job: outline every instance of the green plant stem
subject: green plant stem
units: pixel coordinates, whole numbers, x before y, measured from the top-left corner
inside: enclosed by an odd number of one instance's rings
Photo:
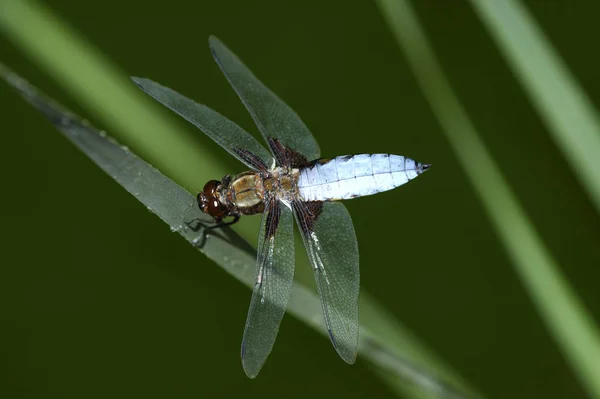
[[[592,318],[559,270],[558,266],[538,236],[529,218],[519,204],[500,171],[485,147],[468,116],[447,80],[433,52],[409,2],[404,0],[378,0],[379,5],[400,47],[404,52],[416,78],[440,123],[453,150],[476,191],[492,223],[533,302],[565,356],[580,378],[584,386],[593,397],[600,397],[600,337]]]
[[[516,0],[491,1],[486,0],[472,0],[470,1],[495,41],[545,123],[548,130],[587,192],[600,214],[600,119],[596,110],[557,52],[520,1]]]

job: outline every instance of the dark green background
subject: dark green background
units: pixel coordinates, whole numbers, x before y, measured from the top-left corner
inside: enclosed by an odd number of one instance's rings
[[[220,111],[253,133],[257,130],[211,59],[207,43],[208,34],[217,34],[270,87],[300,114],[320,143],[323,156],[381,152],[399,153],[433,165],[430,172],[399,190],[346,202],[355,224],[361,255],[362,289],[377,299],[435,352],[490,398],[583,398],[583,391],[541,322],[407,66],[376,6],[368,1],[130,1],[51,0],[49,6],[128,74],[152,78]],[[292,317],[285,318],[273,352],[257,380],[247,380],[240,365],[239,346],[251,292],[184,242],[63,138],[44,118],[3,84],[0,88],[2,244],[0,275],[0,397],[93,398],[118,397],[282,397],[392,397],[391,393],[360,359],[352,368],[339,359],[328,341]],[[455,90],[544,240],[596,320],[600,317],[600,219],[470,6],[462,1],[413,1]],[[597,107],[600,98],[598,1],[536,1],[525,2]],[[37,86],[102,127],[102,122],[62,91],[58,85],[3,37],[0,42],[0,59]],[[216,150],[233,173],[244,167],[190,126],[189,131],[201,143]],[[208,179],[199,171],[198,189]]]

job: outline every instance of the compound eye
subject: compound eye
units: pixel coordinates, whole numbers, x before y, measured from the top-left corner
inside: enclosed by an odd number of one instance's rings
[[[216,190],[220,182],[215,180],[209,180],[205,185],[203,189],[204,193],[205,193],[210,197],[214,197],[215,195]]]
[[[225,214],[224,210],[222,208],[220,203],[216,198],[212,197],[211,199],[210,197],[207,206],[207,213],[212,216],[216,218],[222,218]]]
[[[205,184],[202,192],[198,193],[197,198],[199,208],[205,213],[206,213],[217,219],[220,219],[226,216],[226,211],[218,199],[216,195],[216,191],[218,186],[221,182],[215,180],[211,180]]]

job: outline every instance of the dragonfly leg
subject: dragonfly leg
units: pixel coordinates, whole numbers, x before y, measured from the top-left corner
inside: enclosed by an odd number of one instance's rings
[[[198,232],[203,226],[202,220],[200,218],[196,218],[190,221],[186,222],[185,221],[185,225],[191,230],[195,232]]]
[[[230,215],[234,217],[234,218],[232,221],[226,222],[219,221],[219,223],[215,225],[211,226],[208,227],[208,229],[222,228],[223,227],[232,225],[236,223],[240,220],[240,215],[238,214],[233,214],[235,215]]]

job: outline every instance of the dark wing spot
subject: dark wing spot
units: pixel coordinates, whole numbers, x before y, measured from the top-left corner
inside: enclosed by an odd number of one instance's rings
[[[252,166],[255,170],[262,171],[267,171],[267,167],[261,159],[251,152],[245,149],[237,148],[233,148],[233,151],[248,164]]]
[[[307,158],[303,155],[297,152],[290,149],[287,149],[288,153],[288,158],[290,162],[290,166],[294,168],[299,168],[304,165],[308,163],[308,162]]]
[[[314,221],[319,217],[322,212],[323,208],[323,202],[319,201],[313,201],[311,202],[306,202],[307,207]]]
[[[323,204],[321,201],[303,202],[299,201],[295,201],[293,205],[296,212],[301,222],[299,226],[306,235],[309,235],[313,230],[314,224],[322,212],[323,208]]]
[[[304,156],[297,152],[289,148],[284,145],[278,140],[274,138],[268,137],[268,144],[272,151],[279,165],[288,167],[297,168],[305,165],[309,162]]]
[[[265,229],[265,239],[269,239],[275,235],[279,223],[281,212],[279,200],[271,199],[272,202],[268,212],[267,217]]]
[[[268,144],[276,159],[278,164],[282,166],[286,165],[285,148],[278,140],[271,137],[269,137],[268,140]]]

